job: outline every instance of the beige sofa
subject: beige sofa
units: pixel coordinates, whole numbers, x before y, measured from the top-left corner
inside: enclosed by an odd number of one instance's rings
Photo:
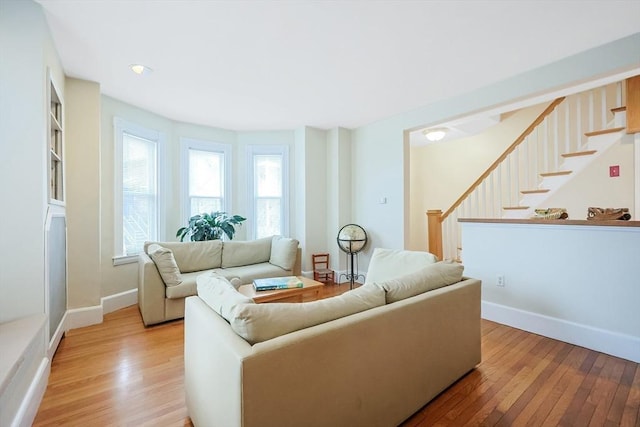
[[[251,282],[256,278],[288,276],[301,274],[301,252],[297,240],[278,236],[274,236],[250,241],[224,241],[216,240],[200,242],[145,242],[144,252],[139,255],[138,282],[138,304],[145,326],[184,317],[184,301],[186,297],[196,295],[196,278],[201,274],[212,271],[226,278],[237,286]],[[161,248],[151,253],[149,248]],[[156,262],[152,258],[160,263],[160,269]]]
[[[185,318],[185,392],[189,415],[196,426],[252,427],[319,426],[397,426],[479,363],[481,355],[480,309],[481,285],[479,280],[459,277],[457,283],[431,290],[432,286],[423,287],[425,281],[442,281],[447,275],[439,272],[424,274],[430,267],[414,270],[400,263],[394,279],[389,269],[369,268],[379,277],[368,279],[365,285],[340,296],[314,302],[294,304],[253,304],[233,294],[222,304],[217,304],[228,290],[212,281],[202,280],[198,284],[199,296],[187,298]],[[324,321],[316,317],[318,311],[329,312],[333,320]],[[302,327],[287,333],[290,323],[302,322]],[[346,306],[354,306],[352,315],[345,312]],[[398,277],[400,271],[410,274]],[[259,325],[265,318],[267,325]]]

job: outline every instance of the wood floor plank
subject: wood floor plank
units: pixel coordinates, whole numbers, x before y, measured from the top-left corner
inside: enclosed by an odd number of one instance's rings
[[[492,322],[482,320],[482,363],[403,423],[402,427],[465,426],[517,426],[596,425],[639,427],[640,393],[640,370],[638,364]],[[48,385],[33,426],[193,426],[187,413],[184,395],[183,321],[179,320],[147,328],[143,326],[138,309],[134,306],[106,315],[102,324],[69,331],[63,339],[53,360]],[[324,297],[344,292],[349,287],[327,285]]]
[[[633,378],[635,374],[637,367],[635,363],[628,361],[624,361],[624,369],[610,407],[605,424],[616,425],[620,424],[625,405],[633,382]]]

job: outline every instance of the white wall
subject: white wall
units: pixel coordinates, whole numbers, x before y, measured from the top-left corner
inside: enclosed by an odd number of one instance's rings
[[[0,3],[0,50],[2,57],[0,64],[0,141],[3,157],[0,173],[0,197],[7,204],[0,212],[0,285],[3,296],[0,300],[0,323],[32,314],[45,312],[44,269],[44,229],[48,199],[47,94],[47,69],[51,70],[52,76],[59,90],[64,93],[64,76],[41,7],[33,2],[4,2]]]
[[[581,83],[620,73],[629,72],[640,67],[640,59],[637,54],[637,47],[640,43],[640,32],[629,37],[595,48],[483,88],[429,105],[419,109],[361,127],[353,131],[353,178],[354,186],[353,221],[360,224],[369,232],[372,242],[361,258],[366,266],[373,247],[405,248],[408,243],[407,235],[412,232],[405,223],[410,201],[402,195],[411,193],[405,187],[410,185],[403,154],[407,149],[403,136],[405,130],[436,124],[482,111],[498,109],[519,100],[540,97],[538,103],[544,100],[541,96]],[[377,205],[377,199],[381,196],[387,196],[388,205]]]
[[[0,146],[3,156],[0,172],[0,197],[4,204],[0,214],[0,323],[21,319],[9,325],[10,333],[4,333],[0,341],[0,356],[2,360],[0,372],[0,425],[31,425],[45,389],[51,361],[46,357],[46,348],[49,341],[45,316],[45,224],[48,202],[48,170],[49,166],[48,123],[49,107],[47,97],[49,71],[59,91],[64,94],[65,86],[64,75],[40,5],[30,1],[0,1]]]
[[[640,275],[640,227],[619,227],[560,225],[463,223],[463,245],[465,249],[465,274],[482,280],[483,317],[536,333],[640,362],[640,312],[638,308],[640,289],[637,282]],[[504,275],[506,286],[496,286],[498,275]]]
[[[555,193],[545,202],[545,206],[566,208],[570,219],[587,219],[588,207],[619,208],[628,208],[633,218],[638,218],[638,214],[635,210],[635,198],[640,196],[636,193],[634,198],[634,147],[632,135],[626,135],[621,141],[614,144],[609,150],[602,154]],[[620,166],[620,177],[609,177],[609,167],[614,165]]]

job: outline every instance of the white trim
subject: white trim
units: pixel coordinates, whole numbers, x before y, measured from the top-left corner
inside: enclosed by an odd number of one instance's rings
[[[180,137],[180,182],[181,218],[186,225],[190,217],[189,190],[189,150],[191,149],[216,153],[223,155],[223,175],[224,181],[223,185],[222,206],[222,212],[233,212],[232,201],[232,148],[230,144],[216,142],[196,139],[185,137]]]
[[[67,310],[65,317],[65,323],[64,330],[66,331],[96,324],[99,324],[103,322],[103,310],[102,305],[93,306],[80,308]]]
[[[635,198],[634,207],[634,220],[640,220],[640,132],[634,134],[634,168],[635,172],[634,187],[634,200]]]
[[[54,355],[61,340],[64,334],[67,329],[65,328],[67,320],[67,316],[68,310],[66,310],[62,318],[60,323],[56,329],[49,342],[46,350],[46,354],[49,359],[53,359],[53,355]],[[47,330],[47,334],[49,333]]]
[[[156,240],[161,241],[165,240],[166,220],[165,192],[166,188],[165,168],[166,135],[162,132],[148,128],[115,116],[113,120],[114,130],[114,264],[116,258],[127,255],[122,253],[123,239],[122,209],[123,205],[122,196],[122,159],[123,131],[138,137],[156,143],[156,183],[157,207]]]
[[[107,314],[129,306],[136,305],[138,302],[138,289],[133,289],[119,293],[101,298],[101,302],[103,314]]]
[[[482,312],[482,318],[544,336],[588,348],[593,350],[640,363],[640,338],[572,322],[565,320],[489,302],[483,300],[481,304]]]
[[[46,389],[50,372],[51,360],[45,356],[40,363],[34,376],[15,416],[10,425],[12,427],[31,426],[35,418]]]
[[[116,256],[112,257],[112,265],[115,266],[130,264],[138,262],[138,255],[123,255],[119,256]]]
[[[281,235],[286,236],[290,235],[290,207],[289,202],[290,184],[289,179],[290,175],[289,152],[289,145],[248,145],[246,150],[247,154],[247,174],[248,178],[247,183],[247,203],[249,215],[247,221],[248,239],[256,239],[256,226],[255,219],[257,215],[255,211],[255,182],[254,155],[278,155],[282,156],[282,180],[281,199],[282,203],[281,210]]]

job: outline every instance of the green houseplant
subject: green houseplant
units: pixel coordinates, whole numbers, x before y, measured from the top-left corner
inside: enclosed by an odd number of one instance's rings
[[[192,216],[189,220],[188,225],[179,229],[176,234],[176,237],[180,237],[180,241],[184,241],[185,237],[190,236],[190,241],[200,241],[221,239],[223,232],[231,241],[236,231],[235,226],[240,226],[247,219],[239,215],[230,215],[225,212],[217,211],[210,213],[204,213]]]

